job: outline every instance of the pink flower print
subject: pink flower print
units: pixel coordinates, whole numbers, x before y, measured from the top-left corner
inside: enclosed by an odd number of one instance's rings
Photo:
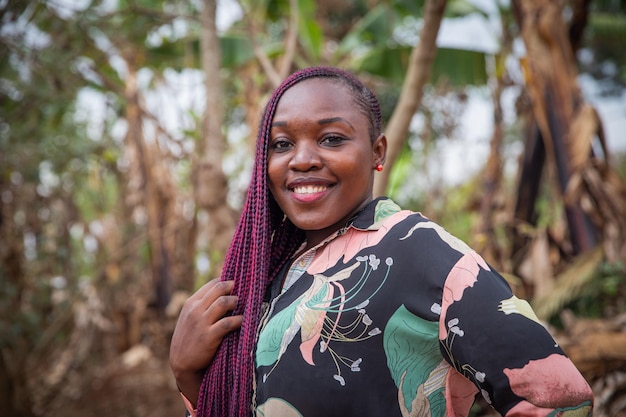
[[[307,273],[314,274],[322,273],[337,263],[342,256],[347,261],[353,258],[360,250],[377,245],[392,227],[410,215],[410,211],[406,210],[395,213],[386,219],[380,229],[373,231],[361,231],[350,227],[342,239],[335,239],[319,250],[311,264],[307,269]]]
[[[474,251],[470,251],[458,260],[449,273],[446,279],[443,292],[441,311],[441,317],[445,318],[447,310],[454,302],[458,301],[462,298],[464,290],[469,287],[473,287],[481,267],[484,269],[489,270],[488,266],[482,258]],[[444,340],[448,338],[448,332],[444,323],[440,319],[439,339]]]
[[[553,354],[545,358],[531,361],[522,368],[516,369],[504,369],[504,373],[509,379],[511,389],[517,395],[526,399],[537,407],[551,410],[563,407],[570,407],[576,404],[582,404],[589,400],[592,396],[590,387],[568,358],[559,354]]]

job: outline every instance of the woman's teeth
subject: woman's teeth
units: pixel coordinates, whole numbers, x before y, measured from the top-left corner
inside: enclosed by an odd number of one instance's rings
[[[327,188],[326,186],[316,185],[308,185],[304,186],[300,186],[294,187],[294,192],[297,194],[312,194],[322,192]]]

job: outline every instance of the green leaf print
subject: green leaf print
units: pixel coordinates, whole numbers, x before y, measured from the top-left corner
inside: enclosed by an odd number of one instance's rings
[[[385,219],[395,213],[401,211],[401,208],[395,203],[391,200],[385,199],[378,202],[376,206],[374,218],[374,224],[368,228],[374,230],[378,228],[377,223]]]
[[[443,361],[439,350],[438,329],[438,323],[425,320],[412,314],[402,305],[391,317],[385,328],[384,335],[384,347],[390,372],[399,390],[400,405],[402,409],[411,412],[414,404],[423,403],[426,399],[430,406],[430,416],[441,416],[445,414],[445,399],[443,395],[446,374],[449,368]]]
[[[322,285],[317,293],[313,295],[310,299],[306,301],[305,306],[312,309],[320,309],[322,305],[326,304],[326,296],[328,292],[328,284]]]
[[[284,351],[281,351],[281,346],[286,346],[283,340],[288,333],[287,331],[295,322],[295,318],[296,310],[300,302],[300,298],[285,309],[276,314],[267,324],[264,330],[260,333],[257,345],[256,356],[257,367],[271,365],[277,361]]]

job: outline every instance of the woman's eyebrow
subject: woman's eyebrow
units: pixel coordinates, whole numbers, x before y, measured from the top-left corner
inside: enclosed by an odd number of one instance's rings
[[[341,117],[334,117],[330,118],[327,118],[318,120],[318,125],[323,125],[338,122],[342,122],[346,124],[353,130],[355,130],[351,123],[349,122],[345,119]],[[288,125],[289,124],[285,121],[275,121],[270,125],[273,127],[284,127]]]
[[[337,122],[342,122],[348,125],[353,131],[355,130],[353,126],[345,119],[341,117],[331,117],[333,118],[328,118],[322,119],[318,121],[318,124],[322,125]]]

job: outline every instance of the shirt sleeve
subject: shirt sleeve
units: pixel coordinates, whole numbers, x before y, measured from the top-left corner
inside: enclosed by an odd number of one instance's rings
[[[593,404],[593,395],[590,387],[583,377],[536,316],[529,303],[514,296],[505,280],[473,251],[463,255],[452,268],[445,281],[439,327],[439,336],[443,354],[457,371],[473,382],[487,402],[505,417],[559,415],[568,411],[577,415],[591,415]]]
[[[197,409],[195,409],[191,403],[181,391],[180,394],[182,398],[185,405],[186,411],[186,417],[196,417],[197,415]]]

